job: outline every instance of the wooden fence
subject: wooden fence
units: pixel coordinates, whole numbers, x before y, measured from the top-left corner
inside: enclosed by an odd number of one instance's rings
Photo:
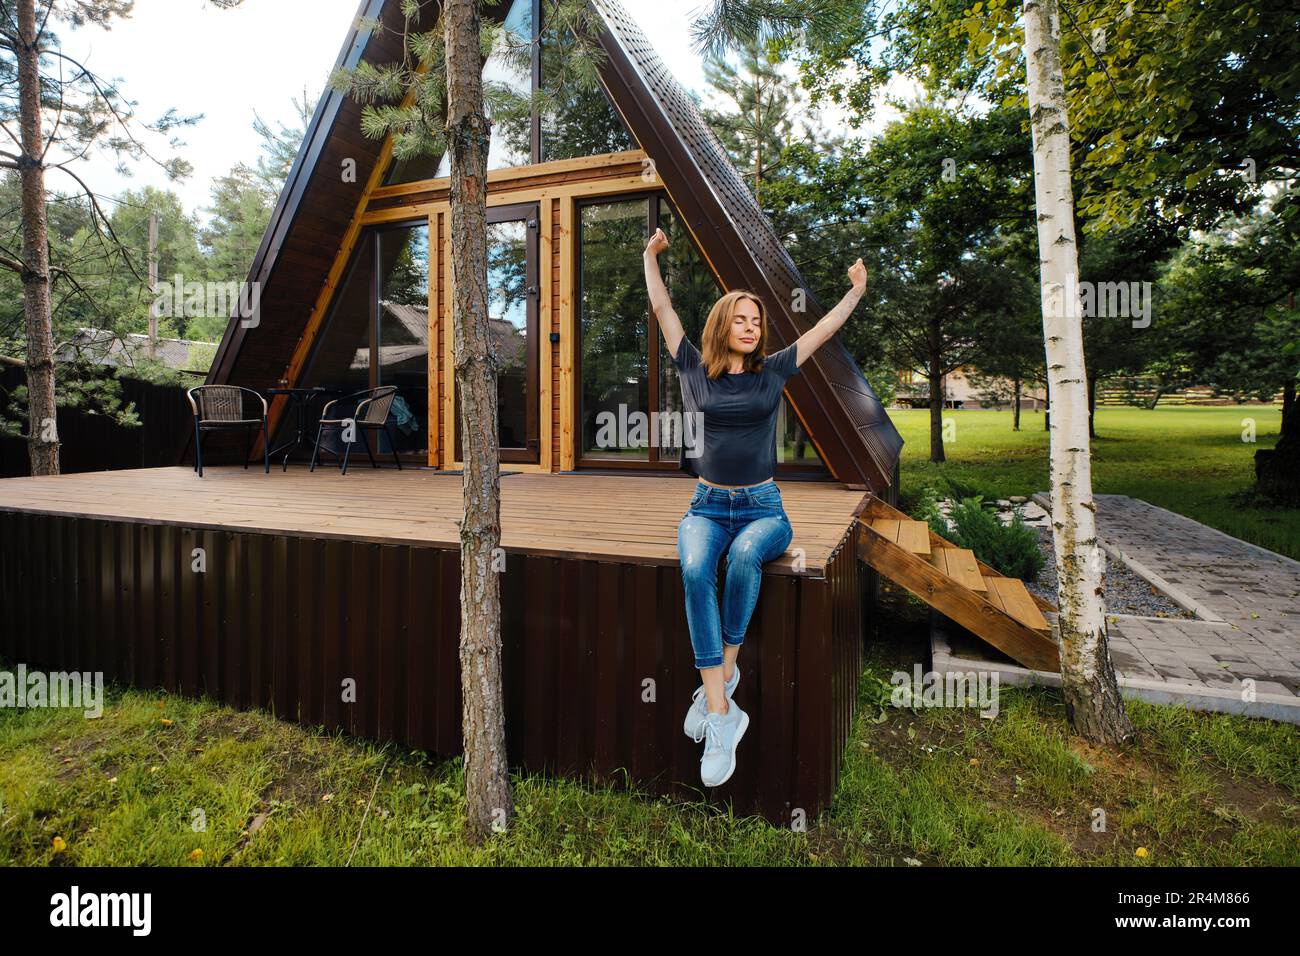
[[[61,407],[57,413],[57,428],[60,441],[60,470],[64,473],[73,473],[175,465],[191,429],[192,418],[184,386],[156,384],[124,377],[120,380],[124,407],[132,403],[142,424],[137,427],[120,426],[105,416]],[[0,478],[19,477],[29,475],[29,459],[26,438],[0,436]],[[8,395],[25,384],[25,369],[7,366],[0,373],[0,401],[8,406]]]

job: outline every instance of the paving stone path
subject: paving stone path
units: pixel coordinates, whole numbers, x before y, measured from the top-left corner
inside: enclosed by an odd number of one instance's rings
[[[1245,679],[1254,679],[1256,694],[1295,699],[1300,696],[1300,562],[1241,541],[1186,517],[1128,496],[1097,495],[1098,536],[1112,552],[1120,552],[1133,569],[1197,612],[1201,620],[1112,617],[1109,631],[1112,659],[1119,675],[1240,694]],[[1045,502],[1046,494],[1034,496]]]

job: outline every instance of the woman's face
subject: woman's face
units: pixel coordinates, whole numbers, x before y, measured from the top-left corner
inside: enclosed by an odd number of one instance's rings
[[[728,346],[731,351],[743,354],[751,353],[757,348],[760,338],[762,324],[757,303],[747,298],[741,298],[736,304],[729,331]]]

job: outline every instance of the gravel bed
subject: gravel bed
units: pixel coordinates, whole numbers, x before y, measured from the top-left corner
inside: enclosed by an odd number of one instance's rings
[[[1124,565],[1108,557],[1103,575],[1104,603],[1107,613],[1150,617],[1195,618],[1194,614],[1178,605]],[[1045,564],[1036,582],[1025,582],[1028,590],[1055,602],[1057,582],[1052,534],[1050,527],[1036,527],[1040,548],[1045,558]]]

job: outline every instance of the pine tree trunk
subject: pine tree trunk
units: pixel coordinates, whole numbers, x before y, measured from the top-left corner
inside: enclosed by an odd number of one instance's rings
[[[1018,372],[1014,378],[1013,419],[1013,431],[1020,431],[1021,399],[1022,383]]]
[[[59,474],[59,443],[57,439],[50,274],[41,121],[41,107],[35,0],[18,0],[19,48],[17,52],[22,146],[19,158],[23,231],[22,250],[25,321],[26,319],[30,474],[35,475]]]
[[[480,15],[477,0],[449,0],[445,8],[445,36],[448,97],[448,143],[451,173],[451,236],[455,381],[459,388],[459,418],[464,456],[463,486],[464,506],[461,528],[461,621],[460,654],[463,706],[463,737],[468,836],[480,842],[492,831],[494,821],[503,826],[514,816],[507,761],[501,669],[500,594],[496,557],[500,552],[498,417],[495,357],[491,350],[487,312],[486,183],[490,130],[483,110],[480,43]]]
[[[1074,731],[1092,742],[1116,744],[1131,739],[1134,733],[1121,699],[1109,653],[1101,586],[1102,554],[1096,534],[1090,465],[1086,383],[1080,299],[1063,295],[1068,277],[1079,275],[1071,187],[1069,130],[1060,54],[1058,0],[1024,0],[1023,12],[1040,255],[1046,361],[1052,420],[1050,430],[1052,519],[1058,580],[1062,686],[1069,721]]]
[[[929,373],[929,393],[931,449],[930,462],[940,463],[946,460],[943,440],[942,427],[943,398],[942,377],[937,359],[932,358]]]

